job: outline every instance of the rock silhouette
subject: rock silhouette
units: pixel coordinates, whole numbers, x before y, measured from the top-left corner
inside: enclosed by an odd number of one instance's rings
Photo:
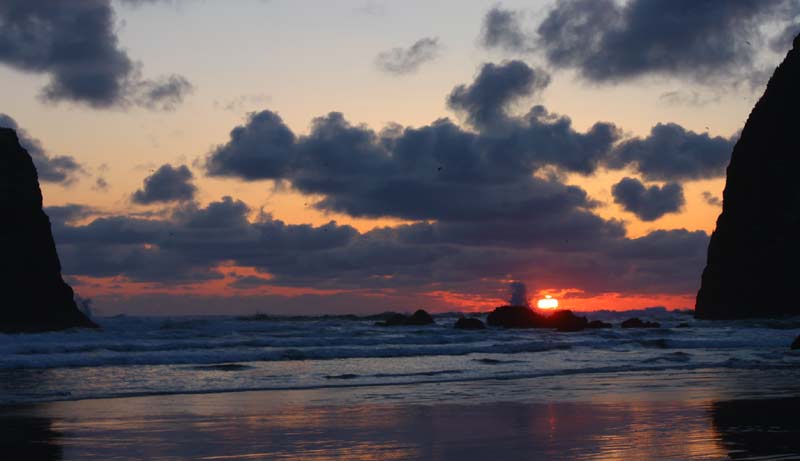
[[[0,332],[9,333],[55,331],[75,327],[97,327],[78,308],[73,298],[73,289],[62,280],[61,268],[51,230],[49,219],[42,209],[42,195],[39,187],[37,172],[30,156],[21,146],[14,130],[0,127],[0,209],[3,219],[0,229],[0,291],[4,295],[0,312]]]
[[[470,330],[482,330],[486,328],[485,324],[479,319],[475,318],[460,317],[453,326],[457,329]]]
[[[622,322],[621,327],[625,329],[636,328],[659,328],[662,326],[657,322],[643,321],[640,319],[635,317],[630,319],[629,319]]]
[[[406,316],[402,314],[393,314],[384,321],[376,322],[375,326],[416,326],[429,325],[434,323],[434,320],[432,316],[424,310],[420,309],[415,312],[410,316]]]
[[[495,326],[507,328],[549,328],[556,329],[563,332],[571,332],[580,331],[588,327],[589,323],[586,317],[577,316],[569,310],[560,310],[546,316],[538,313],[526,306],[502,306],[495,309],[487,316],[487,323],[491,326]]]
[[[794,46],[768,83],[766,91],[752,111],[733,152],[728,168],[723,200],[723,209],[709,245],[707,265],[702,276],[702,284],[697,296],[695,316],[701,319],[729,319],[755,317],[775,317],[800,314],[800,304],[795,300],[797,283],[800,277],[800,191],[796,182],[800,167],[800,133],[798,127],[800,102],[800,35],[794,41]]]

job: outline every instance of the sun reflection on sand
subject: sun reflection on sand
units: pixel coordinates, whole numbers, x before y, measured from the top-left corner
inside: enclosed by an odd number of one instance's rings
[[[456,459],[463,461],[490,459],[501,454],[502,459],[628,460],[633,459],[720,459],[728,456],[709,418],[708,405],[697,402],[654,402],[642,401],[594,403],[580,402],[544,403],[486,403],[473,405],[437,404],[416,405],[360,402],[343,405],[311,404],[332,391],[312,390],[135,398],[52,404],[50,409],[64,414],[54,418],[53,427],[62,436],[66,458],[106,459],[131,456],[151,459],[188,458],[210,460],[245,459],[267,459],[323,461],[341,459],[366,461],[389,460]]]

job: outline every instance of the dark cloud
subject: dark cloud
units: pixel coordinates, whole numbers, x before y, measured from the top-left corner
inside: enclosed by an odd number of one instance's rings
[[[722,205],[722,201],[719,197],[708,191],[705,191],[701,193],[704,200],[707,204],[712,206],[721,207]]]
[[[67,205],[45,207],[44,211],[48,216],[54,225],[61,225],[88,218],[95,214],[95,210],[91,207],[78,204],[69,204]]]
[[[416,128],[391,125],[379,133],[363,125],[353,125],[337,112],[313,120],[309,134],[296,136],[274,112],[266,111],[252,114],[246,123],[233,129],[228,142],[213,149],[205,159],[205,168],[210,176],[236,177],[247,180],[282,180],[301,193],[313,197],[312,207],[359,217],[391,217],[415,221],[435,220],[443,225],[450,222],[517,221],[532,215],[563,225],[591,210],[595,204],[581,188],[566,185],[544,173],[549,168],[589,175],[601,167],[638,169],[646,178],[662,180],[697,179],[722,175],[733,141],[690,132],[677,125],[656,125],[649,137],[621,140],[623,131],[609,123],[597,123],[585,133],[575,131],[569,118],[549,113],[543,106],[535,106],[524,116],[509,115],[504,109],[515,96],[529,93],[538,80],[534,71],[519,61],[497,66],[484,66],[472,85],[459,85],[456,98],[480,127],[472,132],[444,119]]]
[[[171,75],[154,80],[151,80],[138,82],[135,96],[137,104],[152,110],[157,110],[168,111],[175,110],[183,101],[186,96],[194,91],[194,87],[185,77],[178,75]]]
[[[282,178],[286,173],[293,154],[296,139],[294,133],[289,129],[278,115],[269,111],[251,114],[246,125],[235,127],[230,134],[230,139],[228,143],[216,147],[206,159],[205,167],[211,176],[222,176],[239,177],[250,180]]]
[[[422,64],[434,60],[441,50],[441,45],[438,38],[432,37],[427,37],[418,40],[408,48],[395,48],[379,53],[376,59],[376,64],[381,71],[388,73],[398,75],[402,75],[416,72]]]
[[[148,204],[178,201],[188,201],[193,200],[198,188],[192,183],[193,179],[193,174],[185,164],[175,168],[169,164],[165,164],[144,180],[143,188],[138,190],[133,193],[132,198],[133,202],[140,204]]]
[[[657,124],[651,131],[648,137],[625,140],[615,148],[608,163],[612,168],[620,168],[626,165],[634,166],[647,180],[691,180],[712,178],[724,176],[735,142],[734,138],[711,137],[706,133],[695,133],[675,124]]]
[[[522,26],[522,19],[519,12],[504,9],[498,5],[490,9],[484,18],[480,41],[481,45],[487,48],[498,48],[516,52],[526,52],[531,51],[532,44],[530,35],[524,32]]]
[[[141,104],[147,107],[173,108],[179,102],[190,87],[184,77],[172,76],[155,82],[141,79],[139,70],[141,66],[132,60],[120,46],[115,31],[115,17],[110,0],[61,1],[57,0],[4,0],[0,5],[0,63],[25,72],[49,75],[50,80],[40,93],[43,99],[53,102],[66,101],[80,103],[96,108]]]
[[[102,217],[82,226],[54,222],[54,231],[66,274],[109,277],[122,276],[139,282],[162,283],[195,282],[222,277],[217,269],[223,262],[254,268],[269,279],[268,285],[340,290],[402,289],[409,294],[443,290],[481,294],[501,288],[503,279],[534,280],[541,286],[567,286],[585,290],[587,294],[609,292],[684,293],[697,282],[708,238],[703,232],[660,231],[638,239],[628,239],[621,232],[592,237],[591,245],[578,241],[591,233],[593,224],[586,226],[586,234],[557,226],[537,228],[543,221],[518,222],[514,230],[487,222],[482,223],[484,235],[501,234],[490,239],[453,238],[459,231],[422,223],[361,233],[352,228],[332,222],[322,226],[291,225],[264,215],[248,221],[248,208],[237,200],[226,198],[205,207],[189,205],[167,218],[147,220],[125,217]],[[252,280],[242,283],[253,288]],[[528,245],[517,244],[527,239]]]
[[[797,4],[792,0],[766,0],[755,2],[748,0],[676,0],[672,1],[632,0],[620,5],[612,0],[560,0],[538,28],[539,39],[549,61],[553,65],[578,69],[584,77],[596,81],[613,81],[649,74],[664,74],[688,77],[702,81],[715,79],[752,70],[755,50],[751,43],[758,43],[761,36],[759,29],[764,23],[780,19]]]
[[[518,125],[511,138],[496,139],[465,131],[445,119],[420,128],[404,128],[377,133],[364,126],[352,126],[337,112],[314,120],[309,135],[296,137],[274,113],[266,111],[251,116],[247,124],[233,129],[229,143],[216,148],[206,159],[206,167],[210,175],[239,177],[245,179],[280,179],[289,181],[295,189],[306,194],[323,196],[313,205],[320,209],[367,217],[389,216],[415,220],[460,220],[512,218],[537,213],[545,215],[564,208],[590,208],[593,204],[581,189],[552,180],[533,177],[532,172],[544,164],[561,162],[566,168],[590,169],[616,139],[613,130],[598,126],[585,134],[573,132],[569,120],[537,113]],[[557,158],[561,148],[570,150],[568,154]]]
[[[473,83],[469,85],[460,85],[454,88],[448,97],[448,105],[455,110],[465,113],[469,122],[475,127],[488,127],[504,121],[507,117],[507,110],[510,104],[522,97],[529,96],[549,85],[551,77],[542,71],[533,69],[523,62],[514,60],[505,62],[499,65],[489,63],[483,65]]]
[[[612,82],[648,75],[669,75],[707,82],[745,77],[755,71],[754,58],[757,45],[764,41],[763,25],[784,23],[800,11],[796,0],[726,0],[676,0],[670,1],[648,0],[558,0],[534,33],[524,33],[520,24],[521,13],[496,7],[487,13],[481,42],[484,46],[525,53],[541,51],[554,67],[575,69],[586,79],[597,82]],[[778,38],[775,46],[786,50],[784,40]]]
[[[22,128],[17,124],[15,120],[6,114],[0,113],[0,127],[5,128],[10,128],[15,130],[21,145],[26,149],[33,159],[40,180],[45,182],[58,183],[64,185],[68,185],[76,181],[81,174],[84,173],[84,169],[80,163],[72,156],[51,156],[47,154],[39,140],[32,137]]]
[[[107,191],[110,187],[109,183],[107,181],[104,177],[98,177],[96,178],[95,183],[93,187],[94,190],[101,191]]]
[[[594,212],[596,204],[581,188],[562,183],[560,172],[594,173],[600,168],[632,168],[660,176],[705,177],[708,168],[699,149],[718,141],[674,126],[658,126],[648,138],[622,140],[622,130],[610,123],[598,123],[585,132],[577,132],[569,119],[535,105],[524,115],[514,115],[508,108],[519,99],[535,93],[539,76],[522,62],[483,67],[472,84],[459,86],[459,108],[476,122],[467,130],[444,118],[416,128],[391,125],[380,131],[349,122],[337,111],[314,119],[307,134],[295,135],[274,111],[253,112],[245,122],[231,131],[229,141],[210,150],[204,165],[208,175],[282,182],[307,197],[311,206],[356,217],[387,217],[403,219],[409,223],[362,232],[333,222],[320,226],[287,224],[264,213],[254,214],[244,203],[228,197],[203,207],[188,200],[165,215],[147,217],[101,217],[83,225],[54,225],[68,275],[121,276],[144,282],[187,282],[221,277],[219,265],[230,264],[255,268],[259,279],[235,277],[236,288],[276,286],[339,290],[398,290],[408,294],[444,291],[504,297],[507,280],[535,281],[536,286],[578,288],[588,295],[611,292],[684,294],[695,290],[706,249],[707,235],[680,230],[656,232],[637,239],[627,238],[623,222],[604,219]],[[648,211],[665,203],[676,186],[670,185],[642,193]],[[684,156],[695,162],[692,168],[678,167]],[[666,166],[649,157],[665,155]]]
[[[635,178],[626,177],[612,187],[612,194],[616,203],[622,206],[625,210],[635,214],[640,219],[644,221],[654,221],[669,213],[676,213],[680,211],[685,203],[682,185],[675,183],[669,183],[659,187],[655,185],[647,187]]]

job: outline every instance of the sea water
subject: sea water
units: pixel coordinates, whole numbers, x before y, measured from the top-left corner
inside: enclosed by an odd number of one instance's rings
[[[570,377],[567,382],[592,382],[592,377],[652,375],[669,371],[702,370],[704,374],[737,370],[757,370],[793,375],[800,370],[800,353],[788,348],[800,331],[800,319],[720,322],[699,321],[684,312],[653,309],[634,313],[599,312],[588,316],[615,324],[612,329],[565,333],[542,329],[461,331],[452,327],[459,314],[435,315],[436,324],[425,326],[381,327],[371,320],[342,317],[295,318],[179,317],[168,318],[121,316],[96,319],[102,329],[23,335],[0,335],[0,405],[49,401],[165,394],[385,386],[440,383],[487,385],[492,382]],[[633,315],[663,324],[657,329],[621,329],[618,323]],[[493,395],[498,401],[512,396]]]

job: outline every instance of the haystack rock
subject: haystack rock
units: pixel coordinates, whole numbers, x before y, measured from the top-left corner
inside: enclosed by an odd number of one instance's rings
[[[723,210],[710,241],[707,265],[702,276],[702,285],[697,296],[695,316],[701,319],[728,319],[758,317],[776,317],[800,314],[800,304],[797,300],[797,289],[800,278],[800,165],[800,48],[800,35],[794,41],[794,47],[769,81],[766,91],[753,110],[734,149],[727,173]]]
[[[42,195],[39,187],[37,173],[31,158],[26,150],[22,148],[14,131],[6,128],[0,128],[0,211],[2,218],[0,225],[0,292],[3,298],[0,308],[0,332],[9,333],[53,331],[76,327],[97,327],[78,308],[73,298],[73,289],[61,278],[61,268],[52,234],[49,219],[42,209]]]

